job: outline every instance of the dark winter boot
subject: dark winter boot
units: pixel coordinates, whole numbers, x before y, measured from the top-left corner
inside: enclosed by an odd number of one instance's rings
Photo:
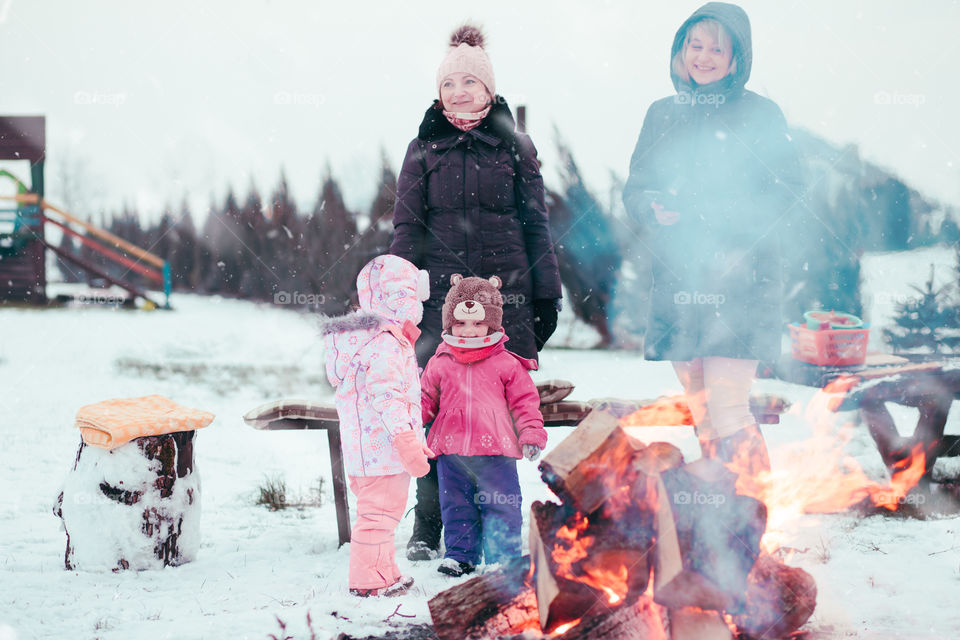
[[[439,555],[439,551],[442,527],[436,459],[430,459],[430,471],[427,475],[417,479],[416,504],[414,508],[415,521],[412,535],[407,545],[407,559],[413,561],[419,561],[436,559]]]
[[[476,568],[473,564],[466,562],[461,562],[451,558],[444,558],[441,562],[437,570],[439,573],[454,577],[459,577],[463,575],[473,573]]]
[[[763,435],[758,426],[752,425],[729,436],[713,440],[701,440],[700,445],[704,457],[716,459],[730,466],[740,475],[755,477],[762,471],[770,472],[769,456]]]

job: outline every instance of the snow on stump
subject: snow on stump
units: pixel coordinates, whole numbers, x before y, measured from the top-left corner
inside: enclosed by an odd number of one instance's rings
[[[81,428],[82,438],[73,468],[64,482],[53,512],[62,519],[67,538],[64,566],[69,570],[108,571],[154,569],[186,563],[195,559],[200,543],[200,482],[194,463],[195,430],[213,421],[213,414],[180,406],[159,395],[126,400],[112,400],[81,408],[77,415],[77,425]]]

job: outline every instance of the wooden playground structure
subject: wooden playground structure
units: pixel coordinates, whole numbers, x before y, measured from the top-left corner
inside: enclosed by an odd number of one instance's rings
[[[0,178],[11,179],[16,186],[17,194],[0,196],[0,304],[14,302],[36,305],[48,305],[46,263],[46,251],[50,250],[63,261],[77,266],[91,278],[98,278],[127,292],[133,304],[138,297],[146,308],[170,308],[171,275],[169,264],[161,258],[79,218],[44,199],[45,118],[41,116],[0,117],[0,160],[28,161],[30,165],[30,184],[25,183],[6,170],[0,171]],[[47,223],[56,227],[64,234],[76,240],[90,252],[102,257],[107,263],[119,267],[112,271],[50,243],[45,234]],[[138,274],[164,293],[164,301],[159,302],[128,278],[133,274]]]

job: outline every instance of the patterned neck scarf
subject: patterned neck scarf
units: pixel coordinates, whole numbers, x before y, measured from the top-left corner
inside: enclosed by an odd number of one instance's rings
[[[506,336],[501,332],[495,332],[486,336],[470,338],[459,338],[445,332],[441,336],[442,340],[446,343],[455,359],[461,363],[472,363],[486,358],[498,347],[506,341]]]
[[[442,112],[449,122],[462,131],[469,131],[477,127],[491,110],[491,104],[478,113],[459,113],[443,110]]]

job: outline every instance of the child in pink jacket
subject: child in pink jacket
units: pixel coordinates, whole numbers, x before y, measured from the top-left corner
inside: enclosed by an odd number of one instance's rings
[[[433,454],[425,446],[421,419],[419,375],[413,346],[420,333],[416,326],[422,316],[422,301],[429,297],[427,275],[405,259],[386,254],[372,259],[361,271],[357,279],[360,310],[342,317],[325,320],[322,328],[325,338],[327,375],[335,390],[345,468],[356,503],[357,518],[352,529],[349,568],[349,590],[357,596],[399,595],[411,587],[414,579],[401,575],[395,560],[394,534],[406,504],[411,476],[422,477],[430,468],[426,457]]]
[[[539,395],[528,371],[536,368],[536,362],[514,354],[504,347],[507,337],[503,332],[501,282],[497,275],[487,279],[454,275],[442,309],[443,340],[426,366],[421,382],[423,423],[433,420],[427,444],[436,453],[446,554],[437,571],[456,577],[473,571],[482,557],[488,566],[521,554],[521,497],[516,460],[524,456],[534,461],[546,443],[547,437],[539,407]]]

